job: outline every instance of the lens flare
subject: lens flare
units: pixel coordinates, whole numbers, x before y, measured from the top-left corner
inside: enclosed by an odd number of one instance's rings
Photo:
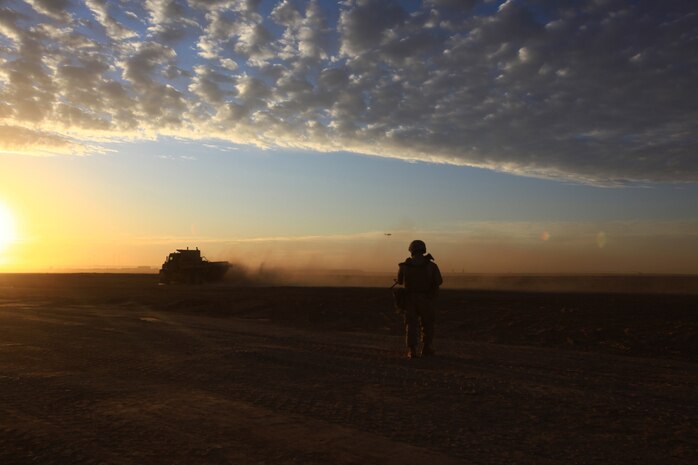
[[[597,233],[596,238],[596,243],[599,249],[600,248],[604,248],[607,242],[607,237],[605,232],[601,231]]]

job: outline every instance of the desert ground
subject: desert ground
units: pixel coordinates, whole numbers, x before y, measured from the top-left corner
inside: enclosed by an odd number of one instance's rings
[[[698,464],[698,295],[663,294],[515,292],[444,289],[437,298],[437,356],[407,361],[404,354],[401,317],[393,312],[390,292],[383,288],[240,286],[231,284],[158,286],[155,275],[0,275],[0,464],[421,464]]]

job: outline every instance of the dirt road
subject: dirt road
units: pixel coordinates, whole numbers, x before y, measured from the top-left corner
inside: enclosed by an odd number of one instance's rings
[[[4,464],[350,464],[563,464],[695,464],[698,456],[698,365],[688,362],[496,344],[440,340],[438,357],[409,361],[404,359],[399,335],[291,328],[261,319],[194,315],[167,311],[132,301],[84,305],[32,299],[1,302],[0,309],[0,462]]]

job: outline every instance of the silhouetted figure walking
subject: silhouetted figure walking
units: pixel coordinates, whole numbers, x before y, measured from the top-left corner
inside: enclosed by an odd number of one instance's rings
[[[398,284],[404,284],[406,292],[405,309],[404,313],[406,332],[407,358],[418,358],[419,331],[421,327],[422,356],[434,355],[433,342],[434,334],[435,314],[431,301],[435,296],[443,280],[438,266],[433,262],[434,258],[430,254],[426,255],[426,244],[420,240],[413,240],[409,246],[411,257],[400,263],[397,279]]]

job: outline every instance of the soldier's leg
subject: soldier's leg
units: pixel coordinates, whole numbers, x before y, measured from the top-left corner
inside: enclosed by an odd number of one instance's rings
[[[430,301],[428,298],[425,298],[420,304],[419,312],[420,316],[421,330],[421,338],[423,345],[423,349],[422,351],[423,355],[431,355],[434,353],[433,346],[435,319],[435,313]]]
[[[416,356],[416,351],[419,340],[419,318],[415,301],[413,296],[408,295],[406,301],[406,306],[404,316],[406,335],[406,345],[409,351],[408,355]]]

